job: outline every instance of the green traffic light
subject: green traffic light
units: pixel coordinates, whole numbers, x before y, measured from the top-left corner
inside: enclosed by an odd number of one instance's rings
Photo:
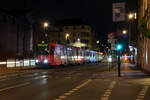
[[[117,44],[116,47],[117,50],[121,50],[122,49],[122,45],[121,44]]]

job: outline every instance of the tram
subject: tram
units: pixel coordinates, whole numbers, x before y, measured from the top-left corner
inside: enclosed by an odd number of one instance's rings
[[[102,59],[102,55],[101,55],[97,52],[95,51],[82,48],[70,46],[67,46],[63,45],[50,42],[51,43],[45,43],[37,44],[37,51],[35,57],[37,66],[38,65],[46,65],[53,66],[62,65],[66,65],[64,66],[72,64],[73,65],[77,64],[94,63],[98,62]]]

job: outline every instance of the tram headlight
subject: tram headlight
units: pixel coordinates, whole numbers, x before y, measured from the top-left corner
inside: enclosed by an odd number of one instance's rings
[[[48,63],[48,60],[46,59],[45,58],[44,63]]]
[[[37,58],[36,61],[37,64],[39,62]]]

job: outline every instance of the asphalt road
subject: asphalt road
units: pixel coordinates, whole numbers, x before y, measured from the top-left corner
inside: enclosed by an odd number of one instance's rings
[[[149,87],[150,83],[150,79],[149,76],[142,73],[138,70],[131,70],[135,67],[134,66],[130,66],[130,64],[123,64],[122,67],[122,71],[121,73],[122,77],[120,78],[117,77],[117,73],[114,67],[109,73],[107,64],[103,63],[99,64],[95,64],[83,65],[67,67],[63,68],[45,69],[38,69],[22,70],[17,72],[7,73],[0,73],[0,100],[150,100],[150,91]]]

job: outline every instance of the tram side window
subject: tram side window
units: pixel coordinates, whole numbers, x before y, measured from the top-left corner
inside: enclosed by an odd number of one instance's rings
[[[63,48],[63,52],[64,56],[68,55],[65,53],[67,53],[66,48]]]
[[[63,49],[64,48],[60,47],[60,55],[63,56],[64,56]]]
[[[86,56],[89,57],[90,56],[90,52],[86,52]]]
[[[83,56],[82,50],[78,51],[80,52],[80,56]]]
[[[76,56],[76,49],[73,49],[72,52],[73,52],[73,56]]]
[[[55,55],[55,47],[53,46],[51,46],[50,53],[50,55]]]

